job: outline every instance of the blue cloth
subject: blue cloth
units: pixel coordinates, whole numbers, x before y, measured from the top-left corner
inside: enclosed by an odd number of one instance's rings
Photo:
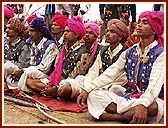
[[[43,55],[44,55],[46,50],[50,44],[55,43],[55,42],[51,40],[47,40],[43,45],[43,49],[42,47],[41,52],[40,50],[38,54],[35,54],[35,50],[32,46],[32,50],[34,58],[36,62],[36,65],[40,64],[41,60],[42,62]]]
[[[157,45],[151,49],[147,54],[147,55],[149,58],[147,62],[145,63],[140,63],[139,68],[137,82],[136,79],[136,66],[138,62],[138,54],[136,50],[136,46],[129,48],[126,53],[126,65],[125,67],[127,75],[128,82],[128,86],[129,86],[126,92],[131,94],[137,92],[136,85],[143,93],[146,90],[149,83],[150,74],[152,69],[153,64],[159,55],[163,52],[164,48],[162,46],[158,45]],[[163,88],[161,92],[163,93]],[[162,98],[164,97],[159,97]]]
[[[58,44],[53,37],[50,32],[46,25],[45,20],[44,22],[43,18],[36,17],[38,18],[33,19],[33,21],[31,22],[29,26],[33,28],[37,31],[43,34],[43,36],[47,38],[48,40],[52,40],[56,42],[56,43],[58,47]]]

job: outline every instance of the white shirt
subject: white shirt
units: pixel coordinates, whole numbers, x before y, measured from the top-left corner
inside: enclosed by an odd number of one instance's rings
[[[42,60],[39,65],[35,66],[35,67],[44,73],[48,73],[49,69],[50,70],[53,60],[58,56],[59,52],[58,48],[57,48],[56,44],[53,43],[49,45],[46,50],[43,56]],[[47,40],[47,38],[43,38],[40,42],[36,47],[36,48],[40,49],[44,46],[43,45]],[[34,57],[32,57],[31,60],[31,65],[34,65],[35,63]],[[33,42],[33,47],[35,47],[34,43]]]
[[[98,77],[100,73],[99,72],[102,67],[102,62],[100,54],[100,52],[97,56],[97,57],[94,63],[90,69],[89,70],[85,77],[84,84],[84,86],[93,86],[91,85],[90,85],[93,80],[97,77]],[[112,51],[111,50],[109,46],[108,50],[110,54],[111,55],[109,55],[111,59],[121,50],[123,46],[120,44]],[[115,81],[115,83],[113,82],[112,84],[122,84],[126,83],[126,76],[124,75],[123,74],[120,78],[120,83],[119,81]],[[85,87],[88,88],[90,87]]]
[[[160,93],[161,88],[164,83],[164,69],[165,71],[164,64],[164,52],[163,51],[157,58],[153,64],[152,70],[150,75],[149,84],[146,90],[142,96],[140,97],[141,101],[140,105],[141,104],[142,104],[147,107],[157,98],[159,93]],[[119,76],[125,72],[125,67],[126,59],[125,54],[126,52],[124,51],[121,55],[117,61],[117,62],[112,65],[107,69],[98,77],[91,82],[93,83],[88,84],[84,89],[88,92],[89,92],[96,89],[100,88],[108,84],[113,82]],[[157,43],[155,40],[154,42],[149,45],[149,46],[145,48],[144,54],[147,54],[150,49],[157,45]],[[140,48],[138,43],[134,45],[138,45],[137,49],[139,52],[138,48]]]

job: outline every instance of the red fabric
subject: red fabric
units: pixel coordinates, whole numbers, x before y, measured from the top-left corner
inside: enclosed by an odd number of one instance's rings
[[[129,86],[134,88],[136,85],[137,84],[133,83],[129,82],[128,85]]]
[[[32,98],[46,105],[53,110],[61,111],[72,112],[80,113],[82,112],[86,112],[88,111],[87,106],[86,104],[83,108],[79,107],[75,101],[74,102],[70,101],[60,101],[56,99],[54,99],[50,97],[45,97],[43,96],[39,97],[35,95],[31,97],[34,97]]]
[[[145,86],[141,81],[139,86],[141,87],[139,88],[145,88],[146,84]]]
[[[7,87],[5,87],[4,90],[5,93],[12,93],[16,95],[19,94],[20,90],[16,89],[10,89]]]
[[[53,110],[70,112],[74,112],[78,113],[87,112],[88,110],[87,105],[83,105],[85,106],[83,108],[79,107],[75,101],[74,102],[72,101],[60,101],[56,99],[50,98],[52,97],[47,97],[43,96],[39,97],[37,95],[33,95],[32,98],[44,104]],[[13,90],[6,88],[3,90],[8,93],[14,93],[16,96],[16,91],[18,95],[18,92],[15,90]]]
[[[37,18],[37,15],[35,14],[32,15],[27,18],[28,25],[33,19]]]
[[[65,29],[66,22],[68,18],[67,17],[63,15],[58,12],[57,11],[52,19],[52,22],[56,22],[61,28],[61,29]]]

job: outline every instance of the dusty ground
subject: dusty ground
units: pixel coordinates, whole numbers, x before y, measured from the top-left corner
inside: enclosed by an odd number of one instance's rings
[[[2,124],[5,125],[25,125],[41,124],[50,125],[57,124],[57,123],[51,120],[50,120],[45,116],[36,108],[20,106],[13,103],[12,102],[4,101],[4,108],[2,116],[3,116]],[[106,121],[98,122],[94,120],[88,112],[82,113],[65,112],[61,111],[55,111],[53,112],[49,112],[48,114],[66,123],[67,125],[72,124],[76,125],[79,124],[85,125],[86,124],[95,124],[101,125],[104,124],[110,125],[117,124],[123,124],[120,122],[110,122]]]
[[[17,125],[18,124],[22,124],[20,125],[27,124],[29,125],[34,124],[55,124],[57,123],[47,119],[37,108],[27,107],[16,105],[13,103],[5,101],[4,106],[4,125],[8,125],[13,124]],[[67,123],[68,124],[104,124],[109,124],[107,125],[114,124],[121,124],[121,122],[109,122],[105,121],[101,122],[98,122],[94,120],[93,119],[89,114],[88,112],[84,113],[74,113],[70,112],[54,111],[55,112],[50,112],[49,114]]]
[[[20,106],[10,102],[5,101],[4,106],[4,115],[2,124],[6,126],[7,125],[30,125],[41,125],[39,126],[43,125],[47,126],[57,124],[59,123],[54,122],[51,120],[50,120],[45,116],[36,108]],[[51,115],[62,121],[66,122],[66,124],[60,124],[63,125],[71,125],[71,124],[79,126],[80,125],[86,125],[109,126],[109,125],[113,126],[117,126],[123,124],[120,122],[112,122],[104,121],[100,122],[96,121],[92,118],[88,112],[84,113],[75,113],[69,112],[55,111],[48,113]],[[161,124],[163,124],[164,121],[162,120]]]
[[[13,103],[12,102],[4,101],[4,108],[2,116],[3,116],[2,124],[5,125],[32,125],[36,124],[36,125],[40,124],[40,125],[44,124],[47,125],[51,125],[58,124],[58,123],[51,120],[50,120],[40,112],[37,108],[20,106]],[[123,124],[122,122],[118,122],[102,121],[95,121],[88,112],[82,113],[65,112],[61,111],[56,111],[52,112],[48,112],[48,114],[66,123],[65,125],[69,125],[72,124],[77,125],[77,126],[81,124],[82,125],[102,125],[100,126],[108,125],[117,126]],[[164,120],[163,119],[160,123],[160,124],[164,124]]]

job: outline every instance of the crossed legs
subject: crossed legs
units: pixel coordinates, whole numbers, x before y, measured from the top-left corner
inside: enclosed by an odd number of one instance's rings
[[[135,110],[137,106],[136,106],[125,112],[121,114],[118,114],[117,111],[117,106],[116,104],[112,102],[113,103],[111,103],[107,106],[105,110],[108,113],[104,113],[100,116],[100,120],[113,121],[123,121],[128,123],[132,120],[135,113]],[[147,108],[148,116],[156,116],[158,112],[158,106],[156,102],[154,102]]]

